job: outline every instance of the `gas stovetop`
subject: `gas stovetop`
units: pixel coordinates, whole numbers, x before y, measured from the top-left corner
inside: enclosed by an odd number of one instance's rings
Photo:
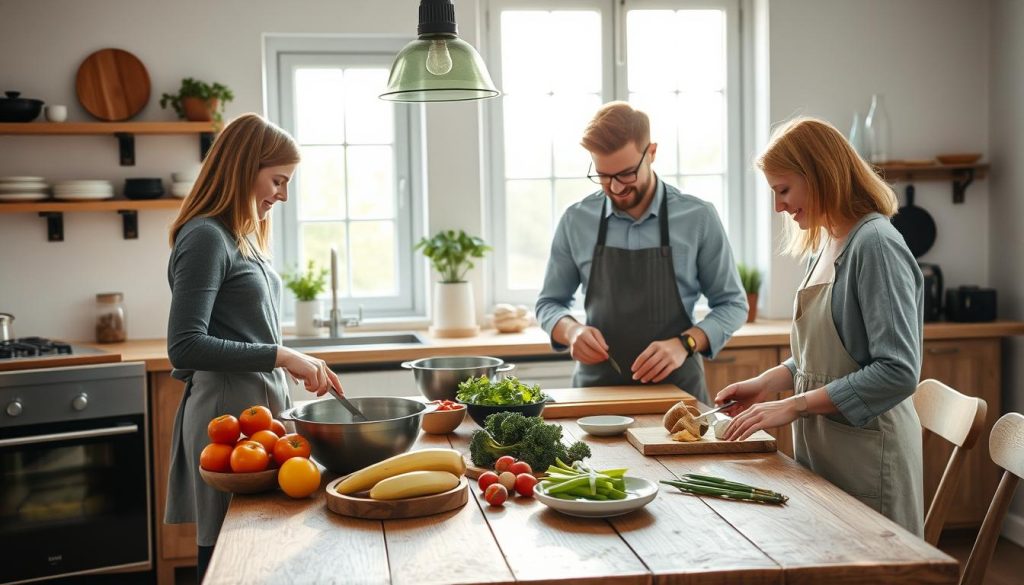
[[[88,347],[73,345],[64,342],[38,337],[24,337],[0,342],[0,363],[8,363],[16,361],[44,358],[52,358],[102,354],[107,353],[100,350]]]

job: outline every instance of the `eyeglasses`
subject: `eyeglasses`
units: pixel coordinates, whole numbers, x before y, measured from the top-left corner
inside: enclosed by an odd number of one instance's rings
[[[593,170],[593,163],[592,161],[588,170],[587,178],[593,182],[599,184],[609,184],[613,178],[620,184],[627,185],[637,182],[638,174],[651,144],[648,144],[644,150],[641,158],[636,167],[630,171],[626,171],[611,175],[598,173],[596,174],[589,172]]]

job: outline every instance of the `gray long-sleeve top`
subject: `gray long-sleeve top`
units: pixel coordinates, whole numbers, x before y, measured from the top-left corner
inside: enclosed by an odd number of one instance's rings
[[[691,321],[705,332],[709,340],[708,357],[714,357],[746,319],[748,308],[726,233],[713,205],[692,195],[683,194],[674,187],[659,179],[649,208],[638,220],[606,204],[607,196],[599,190],[566,209],[554,236],[541,292],[536,303],[536,313],[541,328],[550,335],[556,323],[570,313],[575,292],[581,286],[586,294],[601,216],[609,215],[606,241],[608,246],[635,250],[660,246],[660,229],[657,215],[663,198],[668,198],[669,233],[677,290]],[[699,323],[694,321],[693,309],[701,294],[707,297],[710,311]],[[567,348],[552,339],[552,346],[559,351]]]
[[[185,380],[195,371],[250,371],[269,372],[273,370],[280,337],[278,314],[281,296],[281,279],[266,261],[259,259],[249,260],[242,256],[232,235],[219,220],[212,218],[194,218],[185,224],[178,233],[168,264],[168,275],[172,296],[168,327],[168,356],[174,368],[172,376]]]
[[[922,356],[923,328],[923,276],[903,237],[884,216],[873,212],[861,219],[851,232],[835,263],[835,279],[832,291],[832,317],[844,347],[861,368],[826,385],[826,393],[845,418],[854,426],[863,426],[912,395],[919,380]],[[795,375],[796,361],[791,357],[783,363]]]

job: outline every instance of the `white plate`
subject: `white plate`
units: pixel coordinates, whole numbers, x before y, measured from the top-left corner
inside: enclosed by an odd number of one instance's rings
[[[63,186],[57,186],[53,188],[54,192],[67,193],[100,193],[113,192],[113,186],[108,185],[106,186],[85,186],[81,187]]]
[[[45,181],[43,177],[27,176],[2,176],[0,179],[0,183],[17,182],[41,182]]]
[[[102,200],[114,198],[114,194],[112,193],[55,193],[53,198],[60,200],[67,200],[71,201],[78,200]]]
[[[105,180],[66,180],[54,183],[54,187],[71,187],[75,188],[88,187],[110,187],[113,185],[111,181]]]
[[[25,192],[40,191],[48,189],[50,187],[44,182],[0,182],[0,193],[7,192],[7,193],[16,192]]]
[[[32,193],[0,193],[0,201],[7,202],[32,201],[36,201],[48,199],[49,195],[46,193],[34,192]]]
[[[537,500],[557,511],[568,515],[589,518],[599,518],[616,516],[628,513],[643,507],[653,500],[657,496],[659,489],[657,484],[640,477],[624,476],[627,498],[622,500],[593,501],[580,498],[573,500],[565,500],[546,495],[540,483],[534,486],[534,495]]]
[[[630,417],[615,415],[598,415],[580,418],[576,422],[583,430],[592,435],[599,436],[610,436],[624,433],[626,429],[634,423],[634,419]]]

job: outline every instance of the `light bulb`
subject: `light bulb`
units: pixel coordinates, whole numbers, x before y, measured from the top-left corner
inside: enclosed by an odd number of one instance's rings
[[[453,64],[445,39],[431,39],[426,61],[426,68],[428,72],[434,75],[444,75],[448,73],[452,70]]]

